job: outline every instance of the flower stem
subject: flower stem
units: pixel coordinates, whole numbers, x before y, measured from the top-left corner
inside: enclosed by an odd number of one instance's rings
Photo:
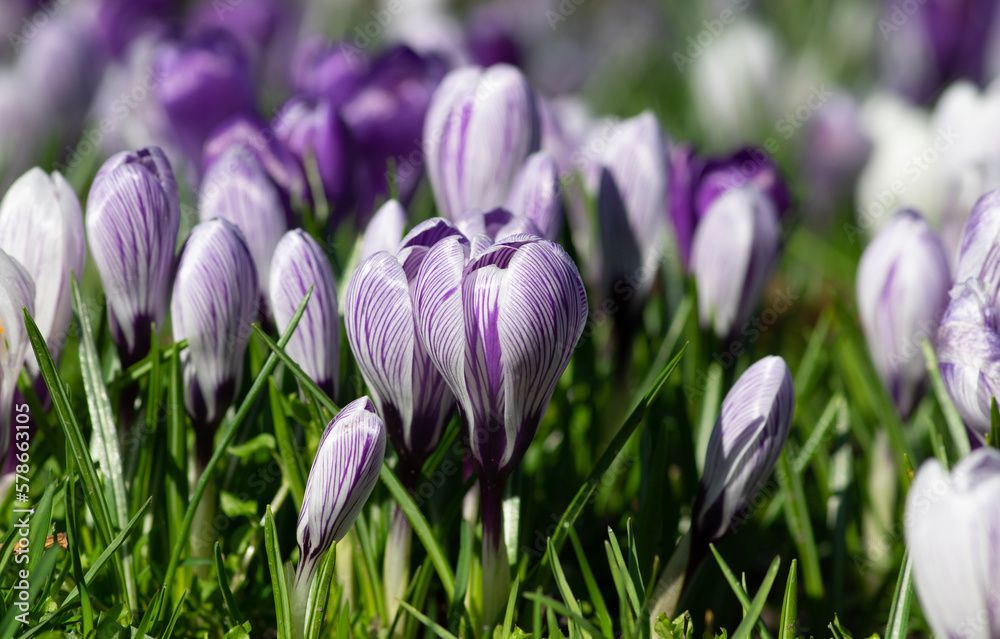
[[[399,607],[399,603],[404,597],[409,582],[410,572],[410,561],[412,541],[412,532],[410,522],[397,504],[393,512],[390,530],[387,542],[383,566],[383,582],[386,600],[386,608],[388,617],[385,621],[386,626],[391,625]],[[397,632],[403,632],[401,626]]]
[[[650,620],[651,628],[656,622],[658,617],[662,614],[666,614],[668,618],[672,619],[689,574],[689,565],[691,557],[691,533],[689,532],[682,537],[650,596]]]
[[[492,627],[500,617],[506,607],[511,585],[509,564],[503,530],[503,514],[502,509],[503,481],[485,480],[481,479],[481,506],[483,530],[482,560],[483,572],[483,608],[482,625]]]

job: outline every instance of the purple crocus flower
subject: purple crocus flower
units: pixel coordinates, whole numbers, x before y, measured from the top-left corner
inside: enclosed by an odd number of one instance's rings
[[[343,407],[325,429],[309,474],[300,511],[296,533],[300,557],[291,596],[293,624],[301,630],[305,616],[309,589],[323,555],[347,534],[375,486],[384,460],[385,444],[385,428],[368,397],[362,397]],[[302,636],[300,631],[294,636]]]
[[[454,395],[465,423],[470,451],[479,473],[483,521],[484,623],[491,624],[505,607],[509,586],[509,573],[502,524],[502,493],[504,480],[519,462],[535,434],[555,388],[583,331],[588,311],[585,289],[574,262],[559,245],[533,236],[511,236],[470,255],[470,248],[460,237],[448,237],[433,246],[420,267],[413,294],[418,336]]]
[[[478,235],[485,235],[491,240],[497,240],[513,235],[527,234],[539,237],[543,237],[541,230],[528,218],[516,215],[503,208],[498,208],[485,212],[474,210],[466,212],[454,223],[462,234],[469,238],[473,238]]]
[[[450,72],[435,92],[424,128],[424,150],[429,178],[440,215],[455,220],[469,210],[487,210],[504,204],[514,180],[526,159],[540,147],[540,122],[535,96],[526,79],[516,68],[501,64],[486,69],[467,67]]]
[[[507,198],[505,208],[517,215],[533,222],[545,239],[556,240],[561,230],[562,222],[562,203],[560,199],[560,190],[558,170],[555,161],[547,151],[540,151],[528,157],[515,179]]]
[[[249,53],[254,60],[258,62],[282,40],[282,36],[289,32],[294,33],[297,26],[299,12],[295,2],[288,2],[284,0],[241,0],[237,3],[219,2],[212,0],[203,0],[195,7],[188,29],[193,32],[203,31],[212,28],[224,29],[232,33],[241,43],[245,51]]]
[[[759,298],[779,252],[781,241],[778,218],[771,199],[759,188],[749,186],[729,190],[713,202],[696,230],[692,244],[691,267],[698,289],[699,314],[702,327],[712,327],[717,336],[724,338],[736,331],[749,317]]]
[[[23,313],[25,308],[29,314],[34,317],[34,308],[35,286],[29,274],[19,262],[0,249],[0,332],[3,338],[0,342],[0,459],[5,459],[11,443],[11,414],[14,395],[17,388],[17,380],[29,350],[29,339]]]
[[[990,399],[1000,396],[1000,326],[991,293],[979,279],[969,279],[956,285],[940,326],[937,337],[937,353],[942,380],[966,426],[983,442],[990,428]]]
[[[743,373],[726,396],[709,440],[700,488],[693,507],[695,536],[703,545],[719,539],[742,523],[746,513],[740,512],[751,503],[770,474],[786,442],[794,409],[794,392],[791,374],[784,360],[776,356],[768,356],[756,362]]]
[[[433,218],[416,226],[403,240],[398,253],[379,252],[363,261],[351,279],[344,304],[346,332],[361,371],[383,418],[390,438],[399,457],[399,473],[406,488],[415,488],[423,464],[439,443],[455,400],[417,335],[414,314],[414,286],[420,266],[433,246],[445,238],[453,237],[467,247],[468,242],[457,228],[442,218]]]
[[[881,230],[864,252],[858,267],[856,289],[860,317],[873,361],[900,414],[905,418],[909,416],[923,392],[927,377],[920,342],[923,338],[933,341],[946,306],[951,279],[947,255],[941,240],[919,213],[907,210],[897,213]]]
[[[296,92],[310,98],[327,100],[335,107],[339,107],[352,97],[362,85],[368,73],[369,61],[362,51],[345,42],[337,43],[329,43],[319,37],[311,37],[302,41],[297,48],[293,57],[292,67],[293,83]]]
[[[148,147],[135,151],[118,153],[107,160],[95,177],[88,196],[86,224],[90,252],[101,277],[107,301],[109,325],[125,366],[131,365],[146,355],[152,343],[151,322],[162,327],[168,301],[180,218],[180,204],[176,182],[169,163],[160,148]]]
[[[264,168],[254,155],[239,146],[232,146],[206,172],[199,197],[199,214],[202,221],[220,218],[227,220],[239,228],[245,238],[257,270],[258,281],[262,283],[262,294],[266,296],[272,257],[276,246],[289,227],[288,215],[282,203],[280,191],[269,178]]]
[[[186,408],[197,426],[199,457],[205,462],[211,454],[214,431],[239,388],[243,367],[243,358],[260,297],[257,273],[247,245],[238,228],[225,220],[219,219],[200,223],[192,230],[180,260],[175,281],[171,312],[174,341],[188,340],[188,347],[185,352],[184,391]]]
[[[465,30],[466,47],[474,63],[483,67],[487,67],[497,64],[508,64],[516,67],[521,65],[521,52],[512,32],[502,20],[487,10],[481,10],[474,13],[467,23]]]
[[[985,194],[977,201],[962,230],[958,250],[955,283],[960,284],[970,279],[981,279],[993,305],[996,306],[1000,290],[1000,190],[994,190]]]
[[[203,32],[188,40],[164,44],[156,56],[155,67],[159,83],[157,87],[158,99],[182,150],[197,168],[201,163],[202,146],[216,128],[236,115],[252,115],[255,111],[255,97],[253,80],[248,60],[238,40],[227,31],[215,29]]]
[[[313,292],[304,314],[286,349],[291,357],[328,396],[335,396],[339,376],[340,350],[340,321],[337,302],[337,288],[329,260],[317,241],[299,228],[287,232],[275,248],[270,271],[270,294],[271,308],[278,330],[283,333],[301,302],[312,287]]]
[[[432,96],[447,71],[443,60],[433,55],[421,55],[405,46],[397,46],[383,53],[373,61],[363,83],[342,107],[341,113],[354,141],[358,164],[357,193],[358,212],[364,220],[373,210],[375,202],[389,193],[389,159],[394,162],[398,197],[404,206],[408,204],[422,176],[421,146],[426,117]]]
[[[314,161],[326,197],[336,218],[341,218],[350,205],[353,162],[349,161],[353,152],[350,134],[339,113],[332,103],[324,98],[314,99],[296,96],[288,102],[275,119],[274,128],[276,136],[295,157],[303,168],[308,161]]]
[[[135,39],[143,33],[162,27],[176,10],[173,0],[99,0],[95,23],[96,32],[108,52],[115,57],[122,57]]]
[[[72,310],[70,277],[73,272],[79,281],[85,266],[85,237],[82,211],[76,193],[59,172],[49,175],[37,167],[30,170],[15,181],[0,203],[0,248],[26,268],[33,281],[46,284],[35,291],[33,318],[46,342],[54,360],[58,361],[67,336]],[[33,353],[28,354],[28,369],[36,379],[40,371]]]
[[[1000,523],[1000,512],[996,507],[1000,494],[1000,455],[995,448],[985,447],[974,451],[957,463],[949,474],[933,456],[921,465],[908,492],[903,522],[906,544],[912,564],[914,587],[923,612],[934,635],[940,637],[987,638],[1000,636],[1000,601],[997,594],[997,575],[1000,570],[1000,551],[996,536]]]
[[[816,113],[807,126],[804,149],[805,153],[804,171],[809,183],[808,204],[802,208],[817,217],[829,217],[837,204],[850,195],[856,181],[872,151],[872,141],[862,125],[860,104],[853,96],[838,93]]]

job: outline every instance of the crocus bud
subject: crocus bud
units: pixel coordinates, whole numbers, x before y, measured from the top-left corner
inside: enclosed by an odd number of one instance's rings
[[[289,221],[278,189],[270,179],[259,160],[240,146],[233,146],[221,155],[206,173],[199,196],[199,214],[202,221],[218,218],[227,220],[240,229],[249,249],[256,267],[258,281],[262,283],[262,293],[266,296],[272,257],[276,246],[289,227]]]
[[[200,166],[202,146],[213,130],[235,115],[255,113],[255,101],[253,79],[247,58],[235,36],[224,30],[215,29],[205,31],[190,40],[165,44],[158,53],[155,65],[159,82],[156,89],[158,99],[183,151],[196,167]]]
[[[247,245],[238,228],[225,220],[218,219],[200,223],[193,230],[185,246],[177,271],[171,308],[174,341],[188,340],[184,388],[186,409],[198,426],[199,455],[211,454],[211,436],[238,390],[243,368],[243,358],[260,297],[256,270]]]
[[[25,308],[33,317],[34,309],[35,286],[30,276],[23,266],[0,249],[0,338],[0,459],[5,459],[11,443],[11,416],[12,404],[19,374],[28,353],[30,344],[23,313]]]
[[[714,201],[695,232],[692,245],[691,268],[697,285],[700,322],[703,327],[712,327],[717,336],[724,339],[748,319],[759,298],[780,248],[780,229],[776,212],[771,200],[757,187],[742,187],[728,191]]]
[[[958,248],[955,283],[960,284],[970,279],[978,279],[982,281],[994,305],[1000,295],[1000,190],[993,190],[983,195],[973,208],[962,230]]]
[[[360,254],[360,261],[362,262],[381,250],[394,255],[399,250],[406,222],[406,212],[397,200],[389,200],[379,208],[366,227],[361,243]]]
[[[908,492],[904,516],[904,534],[912,566],[914,586],[925,617],[935,637],[989,638],[1000,635],[1000,597],[994,584],[1000,565],[1000,548],[997,544],[996,532],[1000,524],[1000,514],[996,507],[1000,494],[1000,455],[995,448],[986,447],[975,450],[956,464],[949,474],[933,456],[921,465]]]
[[[493,240],[501,239],[513,235],[525,234],[543,238],[542,232],[532,221],[502,208],[497,208],[485,213],[477,210],[469,211],[459,217],[455,224],[462,234],[469,238],[482,234]]]
[[[559,183],[558,172],[555,161],[548,152],[540,151],[530,156],[515,179],[506,201],[506,208],[515,214],[533,222],[545,239],[555,240],[561,231],[562,221],[562,205],[559,195]]]
[[[669,161],[670,190],[669,195],[669,210],[678,249],[682,263],[685,267],[689,265],[691,246],[695,229],[705,211],[700,211],[695,207],[696,195],[706,161],[699,156],[689,144],[677,144],[670,150]]]
[[[454,220],[471,209],[487,210],[504,204],[515,177],[525,160],[540,147],[540,122],[534,94],[521,72],[513,67],[501,64],[485,70],[477,67],[460,68],[448,74],[434,94],[424,128],[424,153],[427,160],[428,174],[440,215]]]
[[[444,238],[429,251],[419,270],[413,295],[419,337],[456,398],[480,480],[483,524],[484,623],[492,624],[506,605],[510,577],[503,534],[502,497],[503,481],[520,461],[536,432],[556,386],[583,330],[588,312],[585,289],[574,262],[559,245],[533,236],[511,236],[486,248],[466,264],[470,249],[457,237]]]
[[[158,147],[148,147],[132,152],[118,153],[107,160],[93,181],[87,201],[86,227],[90,252],[101,277],[108,306],[109,325],[125,366],[131,365],[146,355],[151,345],[151,322],[162,326],[169,296],[180,217],[179,194],[169,162]]]
[[[329,259],[316,241],[304,231],[296,229],[287,232],[275,248],[270,273],[270,292],[271,308],[278,330],[283,333],[300,304],[312,287],[313,291],[303,316],[286,349],[291,357],[328,396],[334,396],[337,387],[340,358],[340,321],[337,304],[337,289]]]
[[[46,341],[53,359],[57,361],[64,345],[72,313],[70,275],[75,272],[79,282],[85,263],[85,244],[82,212],[76,193],[59,172],[47,174],[36,166],[15,181],[0,203],[0,248],[26,268],[33,281],[43,282],[44,286],[36,289],[33,318]],[[37,376],[40,370],[32,352],[28,354],[28,367],[32,375]]]
[[[345,327],[356,360],[384,420],[391,440],[400,460],[399,471],[405,486],[414,489],[423,464],[439,443],[455,400],[417,335],[414,316],[413,289],[420,266],[431,248],[444,238],[452,237],[467,245],[459,230],[442,218],[433,218],[418,225],[405,237],[397,254],[379,252],[362,262],[350,282],[345,301]]]
[[[942,380],[966,426],[983,441],[990,428],[990,401],[992,397],[1000,397],[1000,339],[998,318],[990,293],[979,279],[969,279],[956,285],[940,326],[937,337],[937,353]]]
[[[338,107],[352,97],[362,84],[368,72],[369,64],[368,60],[361,50],[346,42],[336,43],[329,43],[318,37],[308,37],[301,42],[293,55],[292,68],[293,84],[296,92],[312,98],[322,98],[328,100],[334,107]]]
[[[342,408],[335,418],[329,423],[322,437],[307,480],[296,531],[300,557],[293,590],[293,618],[300,628],[305,615],[305,607],[310,585],[323,555],[347,534],[375,486],[384,459],[385,445],[385,428],[368,397],[361,397]]]
[[[794,409],[794,392],[791,374],[784,360],[776,356],[768,356],[758,361],[745,371],[726,395],[708,443],[703,476],[693,510],[696,536],[704,543],[718,540],[745,520],[747,513],[742,512],[753,500],[770,474],[786,442]]]
[[[328,100],[297,97],[290,100],[275,119],[274,126],[276,135],[304,168],[309,160],[314,162],[326,197],[336,217],[341,218],[349,205],[351,170],[348,160],[351,150],[350,135],[335,107]]]
[[[918,213],[907,210],[898,213],[884,226],[865,250],[858,267],[856,287],[859,315],[873,361],[900,414],[907,418],[921,396],[926,382],[926,369],[921,347],[921,339],[934,340],[942,315],[947,304],[951,280],[948,260],[942,241]]]

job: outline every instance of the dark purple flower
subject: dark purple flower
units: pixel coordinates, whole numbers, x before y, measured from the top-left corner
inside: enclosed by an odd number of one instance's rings
[[[145,32],[161,28],[176,11],[173,0],[100,0],[96,16],[96,30],[107,51],[115,57],[121,57],[126,51],[133,40]]]
[[[521,51],[512,31],[500,20],[486,9],[474,13],[466,25],[466,46],[475,64],[484,67],[488,67],[497,64],[508,64],[514,66],[521,66]]]
[[[339,43],[329,43],[318,37],[311,37],[303,41],[298,47],[294,55],[292,65],[293,85],[296,92],[309,97],[327,99],[334,107],[339,107],[354,95],[364,82],[368,73],[369,63],[367,58],[361,50],[345,42]]]
[[[544,239],[556,240],[561,230],[562,222],[562,206],[558,170],[554,159],[545,151],[539,151],[528,158],[514,181],[506,202],[506,208],[512,212],[533,222]]]
[[[88,197],[85,220],[90,251],[101,277],[107,299],[109,325],[126,367],[146,355],[151,345],[151,322],[162,326],[168,300],[180,219],[180,204],[176,182],[169,163],[159,147],[148,147],[137,151],[119,153],[107,160],[94,179]]]
[[[544,237],[541,231],[530,219],[514,214],[503,208],[497,208],[487,212],[475,211],[470,211],[461,216],[455,223],[462,234],[469,238],[473,238],[478,235],[485,235],[491,240],[499,240],[509,236],[526,234],[538,237]]]
[[[294,29],[297,23],[299,10],[294,2],[283,0],[241,0],[234,2],[211,0],[202,0],[193,11],[189,28],[192,33],[214,28],[227,30],[239,39],[245,51],[251,54],[255,60],[260,59],[277,41],[282,31]]]
[[[156,57],[155,66],[159,83],[157,89],[158,99],[183,151],[195,166],[200,166],[203,145],[215,129],[236,115],[252,116],[255,112],[255,95],[253,78],[247,57],[238,40],[229,32],[217,29],[203,32],[187,40],[163,44]]]

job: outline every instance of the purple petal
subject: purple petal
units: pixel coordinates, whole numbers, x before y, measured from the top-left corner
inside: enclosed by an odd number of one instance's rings
[[[19,262],[0,250],[0,327],[5,346],[0,352],[0,412],[0,444],[0,459],[5,459],[10,445],[10,417],[13,399],[20,371],[25,361],[29,348],[29,340],[23,313],[26,308],[30,316],[34,314],[35,285],[27,271]]]
[[[540,231],[541,237],[554,241],[561,231],[562,221],[562,204],[560,199],[558,173],[555,161],[547,152],[541,151],[529,156],[516,178],[507,198],[505,208],[517,215],[532,221]]]
[[[504,208],[497,208],[485,213],[477,210],[469,211],[462,215],[455,223],[458,229],[467,237],[473,237],[480,234],[485,235],[494,240],[505,238],[512,235],[529,234],[540,238],[543,234],[531,220],[514,214]]]

